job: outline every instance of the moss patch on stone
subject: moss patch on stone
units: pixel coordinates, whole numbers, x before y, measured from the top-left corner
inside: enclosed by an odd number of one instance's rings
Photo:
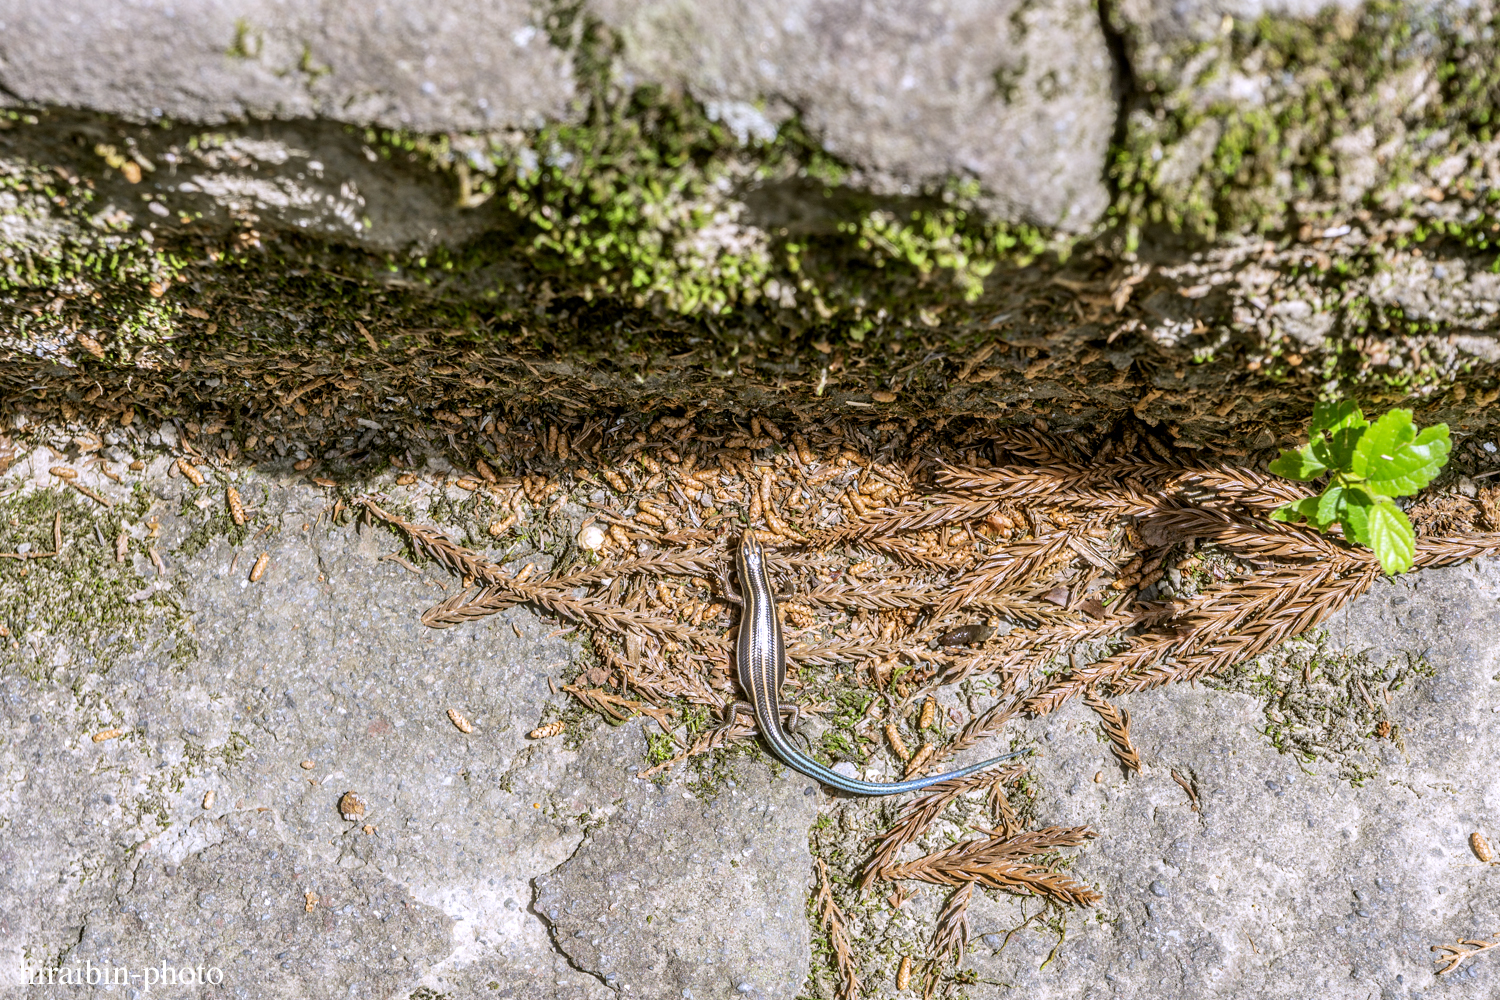
[[[12,670],[36,680],[72,687],[81,698],[87,696],[81,679],[89,674],[104,674],[122,654],[146,644],[155,646],[179,664],[197,653],[178,594],[171,590],[145,591],[148,581],[140,577],[130,561],[116,562],[113,544],[123,522],[135,523],[145,516],[151,498],[139,488],[130,504],[103,509],[66,488],[24,486],[0,498],[0,552],[52,552],[54,515],[62,513],[63,550],[56,557],[0,561],[0,668]]]

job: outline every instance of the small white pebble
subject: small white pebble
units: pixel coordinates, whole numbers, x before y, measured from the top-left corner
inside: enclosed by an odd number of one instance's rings
[[[596,524],[591,524],[581,530],[578,539],[579,544],[582,548],[592,551],[597,551],[603,546],[606,536],[604,529]]]
[[[1497,452],[1497,445],[1493,442],[1484,442],[1482,446],[1486,452],[1493,454]]]

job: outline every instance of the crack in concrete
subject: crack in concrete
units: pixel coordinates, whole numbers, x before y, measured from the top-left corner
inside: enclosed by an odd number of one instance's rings
[[[616,995],[620,995],[621,991],[619,987],[610,983],[603,973],[585,967],[572,955],[566,950],[560,937],[556,923],[537,907],[537,903],[540,892],[537,876],[528,881],[533,895],[527,905],[527,910],[542,921],[547,930],[548,937],[558,955],[574,970],[594,978],[602,985]],[[569,856],[545,874],[550,875],[557,872],[574,859],[582,848],[591,841],[593,832],[603,828],[607,824],[607,820],[585,832]]]

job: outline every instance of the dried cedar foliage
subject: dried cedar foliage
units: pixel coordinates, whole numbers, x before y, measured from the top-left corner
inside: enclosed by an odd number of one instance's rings
[[[1333,537],[1267,520],[1269,511],[1305,495],[1304,487],[1249,469],[1184,458],[1167,443],[1129,425],[1087,440],[975,422],[954,433],[914,432],[914,425],[827,420],[786,432],[758,416],[742,435],[706,433],[685,416],[659,419],[622,448],[602,450],[612,431],[601,422],[536,429],[536,444],[493,456],[477,478],[437,484],[477,508],[497,545],[550,534],[563,562],[542,578],[508,572],[429,529],[387,513],[384,499],[365,508],[464,581],[464,587],[422,616],[432,627],[447,627],[523,603],[582,627],[598,661],[577,697],[613,719],[676,702],[720,709],[736,696],[725,630],[737,616],[722,601],[730,550],[746,523],[767,543],[787,629],[789,700],[807,702],[837,683],[865,688],[877,698],[844,746],[857,761],[884,754],[890,772],[902,765],[879,733],[926,690],[977,676],[994,680],[999,700],[967,720],[939,754],[951,755],[999,732],[1018,714],[1044,715],[1077,696],[1094,704],[1122,761],[1131,766],[1128,720],[1105,696],[1213,676],[1314,627],[1381,577],[1374,557]],[[957,796],[1005,781],[1007,772],[933,787],[911,803],[878,843],[860,884],[896,877],[1033,894],[1067,905],[1088,905],[1098,895],[1035,858],[1082,842],[1087,831],[1025,830],[1001,791],[990,800],[1000,832],[903,863],[895,860]],[[1438,566],[1500,551],[1500,502],[1488,487],[1474,499],[1418,497],[1417,567]],[[750,735],[746,723],[683,733],[669,766]],[[935,946],[949,955],[960,942],[963,910],[955,894]],[[846,991],[855,989],[851,959],[839,958]],[[569,504],[584,511],[582,524],[560,513]],[[1497,533],[1449,535],[1475,524]],[[964,645],[937,642],[958,633]]]
[[[1135,774],[1141,771],[1141,760],[1130,740],[1128,711],[1118,708],[1099,696],[1090,688],[1086,688],[1083,696],[1086,704],[1100,717],[1102,730],[1109,740],[1116,756],[1124,767]]]
[[[532,581],[506,573],[431,530],[365,505],[468,584],[422,616],[425,623],[442,628],[524,603],[587,628],[611,686],[652,702],[675,698],[720,708],[733,693],[723,627],[732,619],[717,587],[743,518],[774,548],[779,587],[795,596],[787,611],[791,668],[848,667],[892,705],[912,688],[988,674],[998,680],[1003,698],[988,714],[971,720],[947,749],[954,753],[997,731],[1019,710],[1041,715],[1093,687],[1100,696],[1211,675],[1311,628],[1380,578],[1374,557],[1326,535],[1266,520],[1265,513],[1302,495],[1302,487],[1250,469],[1180,460],[1169,446],[1129,427],[1101,440],[1075,441],[1021,427],[986,431],[979,424],[945,442],[895,425],[822,424],[788,434],[758,416],[744,437],[704,438],[687,419],[664,418],[651,426],[665,441],[638,434],[621,465],[572,472],[572,484],[531,474],[459,481],[499,508],[490,533],[552,517],[574,491],[607,483],[606,503],[588,503],[597,560]],[[1500,549],[1500,535],[1426,536],[1418,541],[1417,565],[1437,565]],[[977,613],[1014,626],[968,647],[931,646]],[[566,436],[550,426],[533,452],[561,460],[575,455],[602,430],[590,424]],[[1445,524],[1487,522],[1487,491],[1478,502],[1442,497]],[[1114,643],[1109,656],[1058,672],[1056,660],[1083,643]],[[1164,572],[1197,578],[1160,594]],[[1206,547],[1218,554],[1212,570],[1192,549]]]
[[[823,928],[827,932],[840,976],[839,996],[845,1000],[858,1000],[860,983],[847,930],[847,920],[833,897],[831,882],[825,863],[820,857],[817,861],[819,871],[820,885],[815,903]]]
[[[884,869],[881,875],[888,879],[914,879],[940,885],[959,885],[970,883],[1014,893],[1034,895],[1071,905],[1090,905],[1102,898],[1099,893],[1057,871],[1053,865],[1031,860],[1060,848],[1078,846],[1095,836],[1093,831],[1083,827],[1065,828],[1050,827],[1009,837],[994,837],[962,841],[938,852]]]
[[[950,961],[956,967],[960,967],[971,936],[971,928],[966,911],[973,895],[974,881],[961,884],[948,898],[938,916],[929,951],[933,960],[939,962]]]

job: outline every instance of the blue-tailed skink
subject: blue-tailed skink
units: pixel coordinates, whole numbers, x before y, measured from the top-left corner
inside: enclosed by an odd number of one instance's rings
[[[1032,751],[1018,751],[949,772],[890,783],[870,782],[847,777],[807,757],[792,744],[780,721],[782,710],[796,712],[795,706],[783,706],[778,699],[785,676],[785,651],[781,623],[768,574],[764,550],[751,529],[745,530],[735,561],[741,591],[742,611],[736,648],[738,677],[742,689],[747,693],[759,731],[779,759],[795,770],[843,792],[866,795],[888,795],[918,790],[940,782],[970,775]]]

